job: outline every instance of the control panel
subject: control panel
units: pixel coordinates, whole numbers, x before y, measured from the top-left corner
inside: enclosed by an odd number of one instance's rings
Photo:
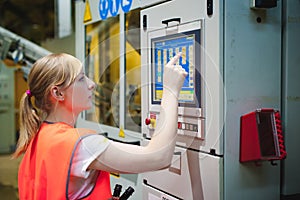
[[[203,49],[202,44],[203,20],[197,20],[186,23],[180,23],[180,19],[175,19],[171,19],[168,21],[175,21],[181,24],[170,26],[167,22],[167,28],[153,30],[148,32],[148,45],[151,47],[149,51],[149,59],[148,78],[150,80],[148,98],[150,107],[146,119],[144,121],[149,133],[148,138],[153,133],[156,126],[156,122],[159,117],[160,105],[163,92],[163,81],[164,67],[170,59],[181,51],[182,55],[177,64],[182,66],[188,74],[179,93],[178,104],[178,134],[181,135],[195,137],[199,139],[205,139],[204,128],[205,121],[204,110],[204,90],[202,77],[203,67]]]
[[[196,137],[199,139],[203,139],[205,138],[204,131],[204,119],[202,118],[194,118],[182,116],[178,116],[178,121],[177,125],[178,130],[178,134],[181,135]],[[155,130],[156,126],[156,121],[157,121],[159,117],[159,113],[157,113],[151,112],[148,117],[148,118],[145,119],[145,124],[152,133]]]

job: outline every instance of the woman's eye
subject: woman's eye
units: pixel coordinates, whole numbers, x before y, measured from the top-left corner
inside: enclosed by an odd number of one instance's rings
[[[79,81],[84,81],[85,79],[84,75],[83,77],[80,78]]]

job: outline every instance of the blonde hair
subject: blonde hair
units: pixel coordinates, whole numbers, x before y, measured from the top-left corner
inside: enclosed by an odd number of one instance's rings
[[[57,54],[51,54],[41,58],[35,62],[28,76],[28,80],[29,91],[22,96],[20,103],[20,133],[17,145],[17,148],[13,156],[15,158],[19,156],[25,152],[31,140],[37,132],[44,118],[50,113],[53,108],[53,104],[50,98],[50,90],[52,86],[57,86],[64,89],[71,85],[82,69],[82,65],[80,61],[76,58],[68,54],[62,53]],[[34,99],[34,102],[31,101]]]

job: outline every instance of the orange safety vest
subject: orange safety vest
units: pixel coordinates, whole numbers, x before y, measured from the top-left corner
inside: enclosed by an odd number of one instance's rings
[[[73,156],[80,139],[95,133],[90,130],[84,129],[77,129],[63,123],[59,123],[51,124],[43,123],[40,128],[36,136],[31,141],[26,151],[19,167],[18,182],[20,200],[57,200],[68,199],[68,189],[71,165]],[[81,199],[94,200],[107,200],[112,197],[111,193],[109,173],[104,171],[99,171],[99,174],[93,190],[87,196]]]

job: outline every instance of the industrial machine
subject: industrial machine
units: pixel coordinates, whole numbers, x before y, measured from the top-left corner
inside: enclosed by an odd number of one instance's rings
[[[143,119],[159,120],[159,110],[162,91],[163,66],[178,52],[183,52],[178,64],[187,70],[188,75],[180,92],[178,110],[178,134],[177,143],[172,164],[170,168],[162,171],[145,173],[143,177],[143,199],[222,199],[223,155],[222,145],[223,141],[222,131],[223,119],[222,111],[223,93],[223,80],[220,74],[220,58],[218,53],[220,32],[216,31],[221,26],[217,13],[211,21],[207,19],[206,9],[201,10],[198,15],[191,16],[187,13],[181,13],[177,15],[171,14],[167,16],[155,14],[170,6],[175,8],[184,2],[175,2],[141,11],[144,25],[142,33],[142,58],[143,84],[144,100],[142,106]],[[155,129],[155,123],[142,124],[142,129],[146,139],[150,139]],[[207,41],[215,37],[215,42],[209,46]],[[191,2],[195,6],[201,2]],[[215,192],[210,192],[213,187]],[[216,10],[219,5],[215,4]],[[209,32],[214,29],[214,32]]]
[[[295,45],[291,39],[299,41],[295,33],[299,33],[299,16],[296,9],[300,7],[299,2],[267,1],[254,1],[172,0],[168,1],[164,0],[137,1],[131,0],[116,1],[98,0],[76,1],[76,52],[76,56],[86,63],[87,70],[99,87],[96,92],[97,98],[94,110],[84,113],[78,121],[79,126],[92,127],[119,141],[145,145],[151,139],[156,127],[156,121],[159,120],[164,66],[175,53],[182,52],[182,56],[178,63],[184,67],[188,73],[179,97],[178,112],[178,131],[176,146],[171,166],[167,169],[135,175],[112,175],[112,184],[132,185],[135,190],[132,199],[164,200],[193,199],[197,200],[248,199],[280,199],[280,194],[296,194],[300,192],[296,185],[300,177],[284,170],[283,165],[295,172],[295,163],[300,163],[289,149],[298,146],[286,138],[289,132],[297,129],[290,114],[300,110],[294,101],[299,93],[294,85],[299,85],[299,80],[291,83],[288,77],[299,72],[296,62]],[[256,158],[249,158],[252,154],[248,136],[255,136],[254,144],[261,147],[255,149]],[[256,120],[267,119],[266,126]],[[273,134],[262,140],[258,138],[269,134]],[[271,154],[265,152],[272,148]],[[279,110],[282,116],[279,122]],[[247,115],[254,111],[259,113]],[[282,146],[286,141],[286,149]],[[291,65],[286,64],[292,59]]]
[[[252,199],[261,200],[270,199],[279,200],[282,195],[299,200],[299,190],[300,175],[297,171],[300,163],[299,154],[299,129],[297,117],[300,111],[299,100],[300,92],[299,66],[300,2],[296,0],[283,1],[279,0],[226,0],[75,0],[75,15],[76,55],[85,65],[85,73],[96,82],[94,105],[92,109],[81,114],[76,126],[92,128],[113,140],[136,145],[145,145],[150,141],[160,117],[164,66],[172,56],[181,51],[183,55],[178,62],[188,73],[179,97],[176,145],[171,165],[168,169],[138,174],[111,174],[111,185],[121,185],[134,191],[129,198],[135,200],[219,200]],[[6,66],[10,63],[18,65],[25,79],[34,61],[50,52],[27,40],[0,27],[0,118],[1,124],[0,145],[0,153],[9,152],[14,148],[16,136],[15,123],[17,110],[15,106],[16,68]]]
[[[1,129],[2,131],[0,137],[0,153],[10,153],[14,151],[16,143],[17,136],[17,132],[18,106],[18,94],[26,89],[26,80],[29,72],[34,62],[41,57],[46,55],[50,53],[50,52],[34,43],[5,29],[2,27],[0,27],[0,59],[1,57],[0,66],[0,113]]]
[[[27,78],[27,76],[31,67],[36,60],[42,57],[51,53],[47,50],[32,42],[2,27],[0,27],[0,50],[1,60],[8,59],[12,60],[15,64],[19,63],[24,73],[25,78]]]

